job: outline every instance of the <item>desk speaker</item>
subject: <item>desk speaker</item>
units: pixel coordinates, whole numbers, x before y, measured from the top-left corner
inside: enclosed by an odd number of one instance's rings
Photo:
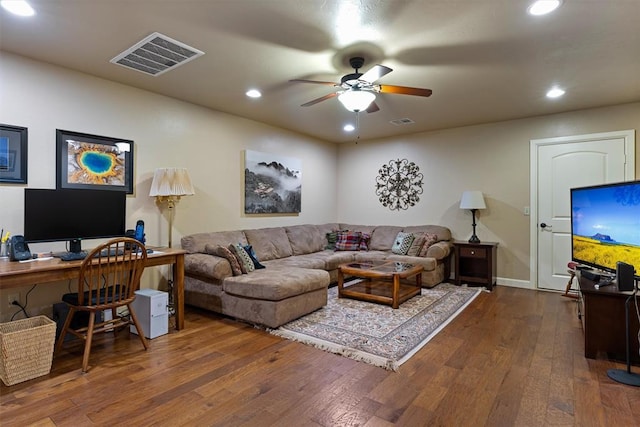
[[[634,288],[634,268],[632,265],[621,262],[617,262],[616,267],[616,271],[618,290],[621,291],[632,291]]]

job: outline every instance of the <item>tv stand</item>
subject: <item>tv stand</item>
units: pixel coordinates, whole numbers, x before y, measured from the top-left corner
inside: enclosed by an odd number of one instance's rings
[[[597,283],[579,274],[580,303],[580,310],[584,333],[585,357],[595,359],[600,352],[605,353],[608,357],[618,361],[626,362],[626,336],[625,303],[631,294],[627,292],[620,292],[616,283],[596,289]],[[631,363],[640,367],[639,345],[637,335],[640,327],[637,316],[633,315],[635,310],[629,315],[629,332]]]

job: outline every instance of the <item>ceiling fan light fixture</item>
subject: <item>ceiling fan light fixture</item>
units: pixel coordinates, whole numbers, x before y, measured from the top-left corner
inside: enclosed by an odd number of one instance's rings
[[[376,98],[375,94],[369,91],[365,91],[353,89],[345,91],[337,97],[339,100],[347,110],[354,112],[358,112],[366,110],[369,106]]]

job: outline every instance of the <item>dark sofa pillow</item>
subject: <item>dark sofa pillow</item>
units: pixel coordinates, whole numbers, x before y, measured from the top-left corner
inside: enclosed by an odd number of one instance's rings
[[[251,245],[250,245],[243,246],[244,249],[247,253],[251,259],[254,265],[255,269],[262,269],[266,268],[265,266],[260,263],[258,259],[252,246]]]

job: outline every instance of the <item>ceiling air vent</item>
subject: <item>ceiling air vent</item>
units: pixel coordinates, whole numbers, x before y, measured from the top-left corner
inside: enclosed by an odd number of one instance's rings
[[[110,62],[153,76],[157,76],[175,68],[200,56],[205,55],[203,52],[171,38],[159,33],[155,32],[115,57]]]
[[[398,126],[411,124],[415,123],[414,121],[408,118],[400,118],[402,119],[398,119],[390,121],[391,124]]]

